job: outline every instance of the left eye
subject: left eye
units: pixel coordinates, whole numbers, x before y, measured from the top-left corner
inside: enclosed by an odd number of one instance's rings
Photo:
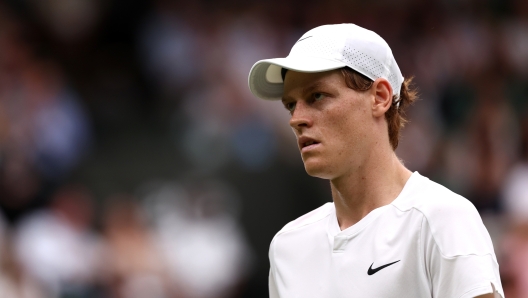
[[[325,98],[325,95],[321,93],[314,93],[313,95],[313,99],[317,101],[319,101]]]

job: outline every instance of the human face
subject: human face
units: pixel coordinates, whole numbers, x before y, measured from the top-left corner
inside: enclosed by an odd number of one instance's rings
[[[330,72],[312,73],[303,73],[292,71],[287,72],[284,83],[283,104],[291,113],[290,125],[295,133],[303,162],[308,175],[328,179],[334,179],[347,174],[361,166],[361,160],[365,160],[374,141],[371,136],[373,122],[372,109],[373,95],[371,91],[358,92],[348,87],[340,70],[328,71]]]

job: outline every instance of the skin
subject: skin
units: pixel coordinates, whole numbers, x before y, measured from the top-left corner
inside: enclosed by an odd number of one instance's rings
[[[320,73],[303,73],[290,71],[286,74],[284,86],[283,103],[291,114],[290,124],[297,138],[308,137],[316,140],[320,143],[309,150],[301,150],[301,154],[307,173],[312,176],[330,180],[333,199],[340,228],[345,229],[356,223],[374,209],[391,203],[398,195],[411,175],[410,171],[404,167],[395,154],[389,142],[387,123],[384,116],[392,102],[392,91],[387,80],[378,78],[369,90],[362,92],[355,91],[347,86],[343,76],[339,70]]]
[[[291,71],[286,72],[282,102],[291,114],[290,124],[298,141],[307,137],[318,143],[307,147],[299,146],[306,171],[309,175],[329,180],[339,226],[343,230],[355,224],[374,209],[391,203],[399,194],[412,173],[400,162],[390,144],[385,113],[392,104],[392,90],[388,81],[382,78],[376,80],[368,91],[355,91],[347,86],[343,76],[339,70],[316,73],[304,73]],[[477,298],[492,298],[494,294],[485,294]]]

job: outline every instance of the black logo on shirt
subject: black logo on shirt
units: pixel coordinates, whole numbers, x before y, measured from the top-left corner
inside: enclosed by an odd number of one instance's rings
[[[397,261],[390,263],[384,265],[373,269],[372,267],[373,263],[372,263],[367,272],[368,275],[372,275],[381,270],[387,267],[400,261],[399,259],[398,261]]]

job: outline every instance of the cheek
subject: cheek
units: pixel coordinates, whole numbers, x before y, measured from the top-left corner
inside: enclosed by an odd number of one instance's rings
[[[333,117],[329,117],[328,127],[330,128],[329,135],[332,135],[332,142],[335,147],[337,157],[349,154],[357,150],[361,145],[365,143],[365,139],[369,136],[367,132],[369,118],[367,118],[365,109],[353,110],[347,107],[349,109],[340,109]]]

